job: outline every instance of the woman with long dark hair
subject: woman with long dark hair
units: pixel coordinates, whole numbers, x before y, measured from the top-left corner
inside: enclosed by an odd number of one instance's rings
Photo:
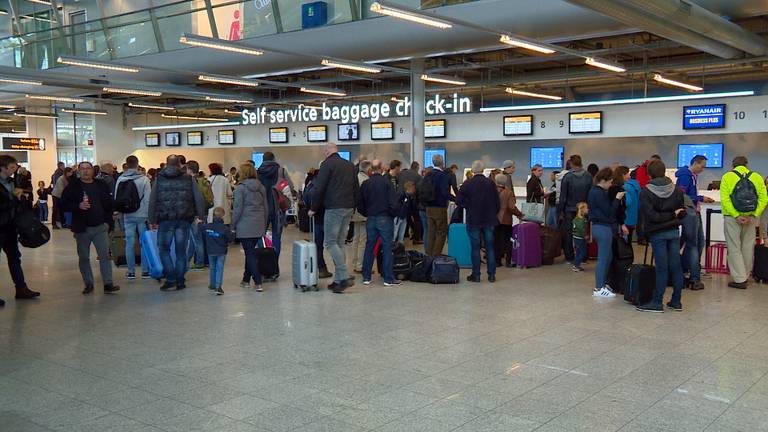
[[[593,293],[594,297],[612,298],[616,296],[607,283],[608,271],[613,257],[612,242],[614,234],[618,231],[617,220],[617,212],[621,205],[620,201],[624,198],[625,192],[620,190],[613,199],[609,196],[609,190],[613,184],[614,174],[612,169],[606,167],[597,172],[594,178],[594,184],[588,195],[589,218],[592,224],[592,236],[598,245],[597,266],[595,272],[595,287]]]

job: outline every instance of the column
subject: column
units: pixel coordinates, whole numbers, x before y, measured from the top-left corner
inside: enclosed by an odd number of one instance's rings
[[[425,109],[425,84],[421,77],[424,70],[424,59],[418,59],[411,62],[411,145],[410,149],[412,161],[417,161],[423,169],[424,166],[424,131]]]

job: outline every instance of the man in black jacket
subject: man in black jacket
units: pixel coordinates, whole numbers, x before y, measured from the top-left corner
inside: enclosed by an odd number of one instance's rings
[[[592,188],[593,178],[588,172],[583,169],[582,158],[578,155],[574,155],[569,158],[571,168],[562,181],[558,206],[558,210],[561,220],[562,242],[565,257],[568,262],[573,262],[575,257],[572,240],[573,219],[575,218],[578,203],[587,201],[589,192]]]
[[[327,287],[338,294],[354,284],[354,279],[350,278],[346,264],[345,245],[346,236],[350,221],[358,200],[359,188],[354,165],[338,155],[338,147],[336,143],[330,142],[326,144],[325,152],[326,158],[321,165],[318,175],[315,181],[315,190],[309,215],[312,216],[323,208],[325,209],[324,220],[325,246],[332,258],[335,266],[334,282]]]
[[[83,294],[89,294],[93,292],[94,286],[94,279],[90,262],[90,255],[91,243],[95,246],[99,261],[101,275],[105,293],[114,293],[120,290],[119,286],[113,284],[111,260],[109,254],[109,247],[110,243],[108,234],[113,223],[113,200],[110,188],[103,180],[94,178],[94,166],[89,162],[82,162],[78,165],[79,179],[73,176],[62,194],[62,205],[65,211],[72,212],[72,222],[71,229],[76,240],[80,271],[85,285]]]
[[[375,246],[378,240],[381,239],[383,275],[385,287],[399,285],[400,281],[394,278],[393,271],[393,254],[392,250],[394,233],[394,225],[393,216],[397,211],[397,198],[394,186],[391,181],[382,175],[382,164],[380,160],[372,160],[371,165],[371,177],[360,186],[360,202],[357,209],[362,215],[367,217],[366,224],[367,237],[363,262],[363,284],[369,285],[371,281]]]
[[[193,221],[201,222],[204,218],[205,201],[193,178],[182,169],[180,157],[171,154],[167,158],[165,168],[158,173],[153,185],[150,197],[148,222],[153,229],[158,229],[158,248],[165,275],[165,282],[160,289],[165,291],[173,289],[181,290],[185,288],[185,273],[187,269],[187,246],[189,241],[190,227]],[[172,244],[175,245],[175,262],[171,259],[170,250]]]
[[[481,238],[486,246],[488,274],[488,282],[495,283],[496,263],[494,244],[494,231],[498,221],[498,214],[500,210],[500,203],[499,194],[495,183],[483,175],[484,165],[481,160],[475,160],[472,165],[473,177],[462,184],[457,197],[457,205],[466,209],[467,214],[466,226],[471,245],[472,273],[466,279],[471,282],[480,282],[481,262]]]

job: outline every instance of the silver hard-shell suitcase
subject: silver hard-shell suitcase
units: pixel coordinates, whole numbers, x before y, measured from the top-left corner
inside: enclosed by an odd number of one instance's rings
[[[311,223],[312,241],[301,240],[293,242],[292,257],[292,271],[294,287],[304,292],[312,290],[318,291],[318,276],[317,249],[314,240],[314,218],[311,218]]]

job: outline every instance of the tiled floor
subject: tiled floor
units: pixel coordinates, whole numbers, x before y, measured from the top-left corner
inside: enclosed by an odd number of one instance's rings
[[[52,243],[40,249],[23,251],[29,285],[44,292],[40,301],[23,303],[12,301],[0,312],[0,431],[274,431],[486,432],[534,431],[768,431],[768,286],[753,286],[746,291],[728,290],[720,275],[709,280],[705,292],[684,292],[685,313],[642,314],[620,301],[591,298],[592,273],[574,275],[565,264],[529,270],[501,270],[497,284],[442,286],[409,283],[397,288],[358,285],[344,295],[294,292],[290,279],[289,253],[283,254],[283,277],[263,294],[238,288],[243,253],[233,248],[227,261],[226,296],[216,298],[207,293],[207,273],[192,273],[187,291],[163,293],[154,281],[121,282],[120,294],[83,296],[71,234],[58,231]],[[8,300],[10,280],[2,262],[2,296]],[[293,229],[286,234],[287,243],[299,237]]]

